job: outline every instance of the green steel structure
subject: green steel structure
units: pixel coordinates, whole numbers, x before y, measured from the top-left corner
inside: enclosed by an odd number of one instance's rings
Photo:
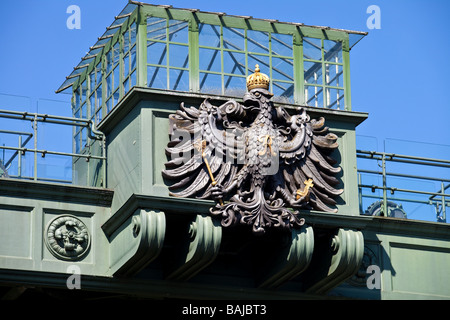
[[[255,64],[259,64],[271,79],[270,90],[275,94],[275,100],[303,105],[351,111],[349,50],[367,33],[304,25],[299,23],[287,23],[241,16],[229,16],[223,13],[214,13],[188,9],[176,9],[169,6],[140,5],[131,1],[107,29],[57,91],[73,88],[73,113],[76,118],[92,119],[96,123],[100,122],[134,86],[183,92],[202,93],[239,97],[245,92],[245,78],[254,71]],[[76,131],[76,150],[86,143],[87,136],[85,130]]]
[[[391,206],[395,192],[420,192],[416,190],[393,188],[387,182],[386,161],[405,161],[449,167],[448,160],[430,159],[356,150],[355,128],[369,116],[352,108],[350,86],[350,50],[366,33],[263,19],[130,1],[57,90],[72,92],[73,118],[0,110],[0,118],[33,123],[33,132],[5,131],[0,133],[19,137],[17,144],[0,147],[11,155],[0,162],[0,293],[4,299],[33,297],[88,298],[131,297],[165,299],[256,299],[267,300],[300,299],[450,299],[450,275],[444,271],[450,263],[450,226],[446,223],[418,221],[397,214],[401,208]],[[342,169],[337,178],[338,187],[344,191],[336,199],[336,213],[302,209],[299,214],[306,222],[301,227],[254,236],[246,226],[225,227],[209,213],[214,200],[170,197],[167,182],[160,173],[166,168],[170,127],[169,116],[180,110],[180,105],[199,107],[206,98],[216,107],[232,99],[241,102],[246,90],[246,78],[255,72],[255,64],[268,76],[275,106],[280,105],[292,116],[302,107],[312,119],[324,118],[338,145],[332,154]],[[72,152],[55,152],[42,147],[37,141],[39,124],[70,125],[73,129]],[[50,155],[70,158],[72,178],[70,183],[41,178],[37,160]],[[445,221],[445,209],[449,206],[448,179],[442,178],[440,190],[427,193],[427,203],[440,208],[438,220]],[[382,189],[381,202],[367,215],[362,207],[362,197],[371,197],[365,191]],[[368,158],[382,163],[382,170],[357,170],[357,158]],[[361,174],[372,174],[382,177],[381,186],[361,180]],[[33,170],[28,173],[22,162],[32,156]]]

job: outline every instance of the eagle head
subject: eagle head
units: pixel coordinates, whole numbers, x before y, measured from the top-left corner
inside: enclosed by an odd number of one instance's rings
[[[261,88],[255,88],[245,93],[244,97],[243,98],[244,105],[244,109],[254,112],[259,112],[261,109],[262,105],[263,105],[269,102],[273,95],[273,94],[268,91],[268,90]]]

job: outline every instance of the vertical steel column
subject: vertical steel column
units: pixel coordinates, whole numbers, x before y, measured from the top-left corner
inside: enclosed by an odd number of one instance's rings
[[[342,56],[343,54],[343,62],[344,84],[344,94],[345,108],[343,109],[350,111],[352,110],[351,101],[351,93],[350,72],[350,55],[349,40],[348,33],[344,42],[343,40]]]
[[[21,174],[22,160],[22,150],[19,149],[18,152],[18,178],[21,178]],[[19,148],[22,148],[22,135],[19,135]]]
[[[362,182],[361,173],[358,173],[358,194],[359,204],[360,214],[364,213],[363,212],[362,199],[362,188],[361,186]]]
[[[105,134],[102,134],[102,142],[101,140],[102,146],[102,157],[104,157],[103,162],[103,169],[102,167],[103,175],[103,181],[102,186],[103,188],[107,188],[107,170],[106,165],[107,167],[106,158],[106,138]]]
[[[387,208],[387,195],[386,176],[386,166],[385,153],[383,153],[382,156],[382,171],[383,189],[383,210],[384,216],[386,216],[388,215]]]
[[[322,101],[322,107],[324,108],[328,108],[328,93],[329,89],[326,86],[327,82],[326,75],[327,73],[325,67],[325,60],[324,39],[321,39],[321,56],[322,84],[322,96],[323,94]],[[319,87],[315,86],[316,92],[316,98],[315,96],[316,100],[318,96],[317,88]],[[318,107],[318,105],[315,106]]]
[[[304,74],[303,51],[303,41],[298,28],[297,29],[293,36],[293,47],[294,69],[294,102],[297,104],[306,104],[304,85]]]
[[[198,24],[195,17],[195,13],[193,11],[188,21],[188,34],[189,74],[189,86],[190,92],[200,92],[200,86],[199,77],[200,79],[199,70],[199,29]]]
[[[137,86],[148,87],[147,78],[147,22],[145,14],[142,11],[142,6],[138,6],[138,14],[136,22],[136,58],[137,62],[136,73],[136,80]]]
[[[37,114],[34,114],[33,122],[34,140],[34,177],[33,175],[34,181],[37,181]]]
[[[441,195],[442,212],[442,217],[444,224],[446,221],[446,206],[445,195],[444,197],[445,191],[444,183],[442,180],[441,185],[441,189],[442,197]]]

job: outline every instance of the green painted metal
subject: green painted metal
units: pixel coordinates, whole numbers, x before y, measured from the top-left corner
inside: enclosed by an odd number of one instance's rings
[[[163,151],[168,141],[168,115],[179,109],[180,102],[196,106],[209,96],[196,93],[164,92],[148,88],[134,88],[108,115],[98,128],[107,135],[107,182],[109,189],[80,187],[0,178],[0,283],[10,286],[52,287],[67,291],[68,265],[80,267],[82,289],[98,292],[129,294],[145,297],[201,298],[288,299],[345,297],[375,299],[450,299],[449,279],[440,266],[450,264],[450,225],[444,224],[359,215],[358,187],[356,169],[355,127],[368,116],[363,113],[312,108],[306,108],[312,118],[325,117],[331,131],[339,136],[339,151],[345,189],[337,214],[308,211],[301,212],[311,231],[294,230],[289,242],[274,234],[272,238],[250,238],[243,230],[223,228],[214,224],[208,214],[213,201],[170,197],[161,173],[166,158]],[[69,263],[54,256],[42,242],[48,223],[58,216],[71,214],[88,226],[92,248],[84,257]],[[370,289],[366,286],[368,265],[378,266],[381,271],[381,289]],[[190,238],[189,227],[199,217],[207,223],[202,238]],[[183,250],[175,245],[184,239],[189,246]],[[220,103],[228,98],[213,96]],[[284,105],[291,112],[296,111],[292,106]],[[363,264],[358,264],[363,251]],[[253,273],[248,270],[260,270],[265,272]],[[179,264],[170,264],[175,257]]]
[[[155,213],[165,210],[165,217],[172,219],[164,225],[172,230],[178,220],[185,215],[189,220],[200,212],[208,212],[209,202],[190,199],[180,199],[134,194],[115,215],[110,216],[109,209],[113,195],[113,190],[67,186],[45,183],[2,179],[0,185],[1,196],[0,215],[0,281],[1,285],[51,287],[67,291],[68,266],[77,265],[81,269],[81,289],[98,292],[129,294],[141,297],[152,297],[193,298],[226,299],[239,297],[243,299],[291,299],[337,297],[372,299],[450,299],[449,277],[441,268],[450,262],[450,225],[379,217],[351,216],[344,217],[338,214],[309,213],[304,215],[316,232],[326,229],[330,235],[337,235],[343,242],[321,241],[317,246],[332,244],[327,272],[318,272],[327,278],[332,277],[342,264],[353,263],[354,256],[347,260],[349,250],[362,253],[356,243],[348,242],[351,237],[346,237],[346,230],[360,230],[364,239],[364,261],[356,278],[350,278],[330,291],[329,295],[320,292],[332,283],[327,280],[317,281],[309,294],[302,293],[302,275],[311,280],[311,270],[307,270],[275,290],[257,288],[254,282],[256,278],[244,272],[245,260],[228,260],[228,270],[224,275],[220,260],[231,255],[221,256],[200,272],[188,281],[168,281],[161,276],[159,259],[170,256],[170,243],[162,248],[156,259],[148,260],[143,259],[152,249],[138,250],[148,243],[162,243],[141,241],[142,237],[156,233],[136,228],[138,220],[133,217],[145,217],[147,210],[138,209],[152,207]],[[59,215],[68,213],[74,215],[85,223],[91,235],[92,248],[82,260],[69,262],[59,260],[51,254],[41,240],[47,223]],[[117,268],[115,261],[139,261],[146,265],[145,272],[138,277],[130,277],[124,263],[121,277],[111,276]],[[379,266],[381,273],[381,288],[369,289],[366,284],[369,275],[365,269],[370,265]],[[303,249],[294,245],[290,249],[287,268],[296,253],[301,253]],[[222,242],[238,236],[222,229]],[[230,273],[240,281],[238,286],[230,280]],[[287,270],[281,263],[274,271]],[[242,234],[238,238],[241,243],[246,241]],[[332,253],[341,249],[346,249],[338,255]],[[361,236],[358,232],[350,231],[351,235]],[[295,245],[307,245],[303,240]],[[317,265],[313,258],[309,266]],[[263,242],[261,238],[258,243],[260,250]],[[126,254],[134,258],[127,260]],[[166,230],[158,226],[159,231]]]
[[[210,95],[175,93],[164,92],[148,88],[134,88],[126,100],[118,106],[98,128],[108,135],[108,156],[107,167],[109,187],[114,188],[117,195],[125,194],[115,199],[113,207],[125,200],[133,193],[145,193],[163,196],[168,196],[168,189],[161,176],[161,172],[167,159],[163,151],[168,143],[168,116],[179,108],[180,103],[200,105],[203,100]],[[346,215],[359,215],[358,186],[357,181],[355,143],[355,126],[365,119],[367,115],[362,113],[312,108],[308,108],[307,112],[314,118],[325,117],[332,132],[338,136],[339,152],[341,164],[344,173],[341,178],[344,188],[344,193],[338,203],[339,213]],[[284,105],[291,113],[296,109],[291,106]],[[216,97],[220,100],[224,98]]]
[[[343,48],[343,57],[344,69],[344,73],[345,99],[345,105],[347,110],[352,110],[351,99],[351,93],[350,72],[350,54],[349,50],[346,49],[347,43],[344,43]]]
[[[294,100],[296,104],[306,105],[303,92],[305,92],[304,83],[304,74],[303,69],[304,71],[303,59],[298,59],[294,59],[294,84],[295,88],[294,93]],[[298,35],[294,35],[294,39],[293,50],[294,57],[303,57],[303,43]]]
[[[344,280],[355,274],[361,263],[364,252],[364,238],[362,232],[340,228],[330,234],[326,244],[322,248],[322,254],[318,261],[311,261],[312,267],[303,276],[305,279],[306,292],[323,293],[327,292],[332,288],[336,286],[336,283],[340,284]]]
[[[75,181],[59,181],[62,182],[71,182],[75,184],[94,186],[106,186],[106,180],[105,167],[106,157],[105,136],[100,132],[93,128],[93,124],[90,120],[35,113],[22,112],[7,110],[0,110],[0,118],[20,120],[21,121],[31,122],[33,133],[9,132],[10,133],[19,134],[19,144],[17,147],[13,146],[0,146],[0,150],[13,150],[14,154],[7,163],[9,165],[17,155],[18,157],[18,177],[32,179],[36,181],[40,180],[55,181],[51,179],[43,179],[38,173],[38,154],[43,158],[47,155],[68,156],[75,163],[81,159],[86,163],[87,169],[94,169],[92,174],[87,173],[87,177],[84,181],[75,179]],[[39,132],[38,127],[38,123],[45,124],[43,123],[71,126],[77,131],[86,130],[86,134],[93,141],[89,149],[82,153],[78,152],[64,152],[52,150],[38,149]],[[23,174],[22,167],[22,156],[27,152],[33,153],[33,174]],[[26,143],[33,138],[33,148],[26,147]],[[20,138],[23,134],[29,136],[23,143]],[[95,164],[95,169],[92,168]]]
[[[147,86],[147,69],[140,66],[146,65],[147,57],[146,33],[147,28],[145,19],[142,15],[140,10],[138,10],[137,28],[137,62],[138,60],[137,67],[137,86]]]
[[[123,87],[123,35],[133,23],[137,23],[137,77],[136,86],[148,86],[147,81],[147,53],[146,21],[147,17],[157,17],[183,21],[187,21],[189,25],[189,92],[200,92],[199,79],[199,56],[198,27],[199,23],[236,28],[241,28],[246,32],[246,30],[256,30],[265,32],[292,35],[294,39],[292,45],[294,53],[293,59],[294,63],[294,90],[293,101],[297,104],[305,104],[304,95],[302,40],[305,37],[341,41],[343,50],[345,110],[351,110],[349,62],[349,33],[356,33],[351,31],[304,25],[300,23],[286,23],[265,19],[255,19],[251,17],[237,16],[232,16],[220,13],[210,13],[197,10],[181,9],[176,9],[169,6],[157,6],[131,2],[135,7],[134,11],[127,15],[125,20],[120,26],[113,26],[114,31],[106,36],[107,42],[100,45],[99,50],[93,59],[87,59],[87,67],[81,66],[83,71],[79,74],[78,79],[72,84],[74,96],[80,86],[88,80],[88,76],[101,61],[103,74],[102,86],[103,94],[102,101],[103,119],[108,113],[106,106],[109,97],[106,97],[106,67],[104,58],[107,52],[111,50],[117,41],[120,45],[120,57],[119,61],[120,71],[119,100],[123,97],[125,91]],[[177,67],[170,66],[169,61],[166,69],[168,82],[170,77],[169,70],[182,70]],[[269,49],[268,54],[260,54],[261,57],[267,56],[271,65],[273,52]],[[167,61],[169,56],[170,46],[167,46]],[[266,72],[272,76],[272,66]],[[221,72],[223,86],[225,73]],[[325,89],[323,99],[327,99],[327,94]],[[249,56],[249,52],[245,48],[245,56]],[[90,108],[88,98],[85,106]],[[364,36],[367,33],[355,32]],[[281,85],[283,80],[277,80]],[[273,43],[269,39],[269,46]],[[223,71],[223,57],[221,63]],[[166,88],[170,88],[169,82]],[[246,57],[246,66],[248,62]]]
[[[417,166],[430,166],[444,168],[450,168],[450,161],[446,159],[439,159],[404,155],[380,152],[376,152],[361,150],[357,150],[357,158],[373,160],[381,163],[381,171],[360,169],[358,173],[367,174],[370,176],[381,176],[382,181],[381,185],[365,183],[359,180],[360,194],[360,205],[362,206],[363,198],[369,198],[380,199],[383,204],[383,212],[387,212],[387,200],[394,201],[429,205],[432,210],[436,210],[436,219],[440,222],[446,222],[446,207],[449,206],[448,199],[450,195],[445,193],[445,187],[444,183],[448,183],[450,180],[443,177],[434,177],[411,174],[407,174],[396,172],[388,172],[386,168],[388,162],[396,162],[417,165],[416,169],[419,170],[423,168]],[[397,187],[391,183],[388,186],[387,179],[388,176],[399,177],[410,179],[412,185],[418,181],[440,182],[439,190],[434,191],[424,190],[423,186],[415,187],[416,189],[405,187]],[[372,194],[376,190],[382,190],[382,197],[365,193],[368,189],[372,190]],[[419,196],[421,195],[429,195],[429,197],[420,199],[413,196]],[[399,192],[404,193],[403,197],[398,197],[393,194]],[[440,216],[438,211],[442,211]]]
[[[199,59],[200,59],[198,47],[199,47],[199,32],[198,25],[197,21],[194,16],[189,20],[189,71],[190,79],[189,81],[190,85],[189,90],[192,92],[199,92],[200,88],[199,83]]]
[[[222,228],[217,220],[207,215],[197,215],[185,227],[176,247],[170,257],[166,262],[166,274],[165,278],[169,280],[186,281],[190,279],[196,275],[209,265],[213,263],[218,254],[222,238]]]
[[[263,288],[278,288],[287,282],[302,274],[309,266],[311,262],[314,249],[314,232],[312,227],[305,225],[298,229],[291,230],[290,234],[286,234],[285,243],[275,250],[275,252],[266,252],[261,258],[261,268],[256,272],[258,280],[258,287]]]
[[[91,87],[89,75],[98,63],[102,64],[102,91],[106,93],[106,67],[105,54],[119,40],[120,92],[123,97],[123,35],[133,22],[137,23],[137,85],[108,113],[106,109],[106,99],[102,99],[103,120],[96,125],[107,137],[101,141],[88,141],[87,149],[98,155],[106,150],[108,155],[106,165],[95,161],[104,161],[104,157],[73,163],[81,178],[92,185],[99,185],[98,169],[104,171],[103,183],[108,189],[0,178],[0,284],[6,286],[51,287],[67,291],[68,267],[80,267],[83,290],[157,298],[238,299],[287,299],[343,297],[377,299],[450,299],[450,277],[441,267],[450,264],[450,225],[444,224],[360,215],[356,156],[355,127],[367,118],[367,114],[351,111],[349,61],[349,39],[346,31],[204,12],[139,4],[113,35],[73,85],[75,92],[84,83]],[[226,101],[228,97],[200,93],[200,67],[198,22],[254,30],[293,35],[295,103],[305,104],[304,98],[303,37],[343,41],[343,66],[346,110],[304,107],[312,118],[324,117],[331,131],[338,136],[338,155],[343,172],[340,179],[345,190],[338,202],[338,214],[302,210],[300,215],[308,225],[287,233],[273,233],[264,238],[253,238],[243,229],[221,227],[208,213],[214,201],[171,197],[161,172],[167,159],[164,151],[168,141],[168,116],[178,110],[180,102],[197,106],[208,96],[220,103]],[[189,21],[189,55],[190,93],[147,88],[147,15]],[[90,238],[90,251],[68,262],[54,254],[44,241],[49,226],[57,217],[71,215],[86,225]],[[371,265],[380,269],[380,288],[369,289],[367,271]],[[380,159],[416,162],[425,160],[395,155],[382,154]],[[79,119],[86,124],[92,116],[90,100],[86,95],[87,119]],[[443,183],[439,192],[429,194],[442,196],[442,206],[446,203]],[[324,71],[325,58],[322,44],[320,65]],[[295,106],[282,104],[290,112],[296,112]],[[322,87],[327,88],[325,74],[322,71]],[[249,52],[246,46],[246,65]],[[33,153],[42,152],[35,147]]]
[[[109,270],[107,275],[111,275],[123,277],[125,276],[129,277],[135,275],[158,257],[163,247],[166,229],[166,221],[164,212],[147,209],[135,208],[131,206],[123,208],[123,211],[116,212],[115,216],[107,221],[102,228],[108,238],[110,244],[109,249]]]
[[[107,271],[107,256],[104,250],[107,245],[104,237],[98,236],[97,227],[109,216],[109,208],[113,195],[113,191],[102,188],[91,188],[60,184],[10,179],[2,179],[0,186],[2,196],[0,202],[0,237],[2,241],[0,245],[0,270],[9,269],[35,271],[44,270],[48,272],[57,272],[65,273],[70,263],[59,259],[53,255],[44,244],[44,240],[48,224],[54,218],[63,215],[75,216],[87,226],[91,242],[91,247],[88,253],[82,259],[82,269],[85,274],[97,274],[100,270]]]

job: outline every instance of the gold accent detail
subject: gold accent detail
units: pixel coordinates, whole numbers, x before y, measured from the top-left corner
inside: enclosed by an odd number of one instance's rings
[[[265,74],[264,73],[260,73],[260,69],[258,64],[256,64],[255,67],[255,73],[252,74],[247,77],[246,82],[247,86],[247,90],[249,91],[255,88],[262,88],[268,90],[270,81],[269,77]]]
[[[204,151],[206,147],[206,140],[199,140],[193,143],[194,146],[197,150],[198,151],[202,153],[202,157],[204,157]]]
[[[217,182],[214,177],[210,167],[209,162],[206,157],[206,155],[204,151],[206,147],[206,140],[200,140],[196,142],[195,141],[194,146],[201,154],[206,166],[212,182],[211,183],[212,186],[214,187],[217,183]],[[222,206],[223,204],[223,200],[219,198],[219,202]]]
[[[273,144],[272,136],[268,135],[264,135],[264,136],[258,138],[258,141],[264,143],[265,143],[265,149],[259,152],[259,155],[263,155],[267,154],[267,149],[269,149],[271,154],[271,155],[276,156],[276,154],[272,149],[272,142]]]
[[[309,194],[309,190],[314,186],[313,181],[310,177],[309,179],[304,181],[305,185],[305,188],[302,190],[298,189],[296,193],[296,200],[298,200],[302,197],[308,196]]]

